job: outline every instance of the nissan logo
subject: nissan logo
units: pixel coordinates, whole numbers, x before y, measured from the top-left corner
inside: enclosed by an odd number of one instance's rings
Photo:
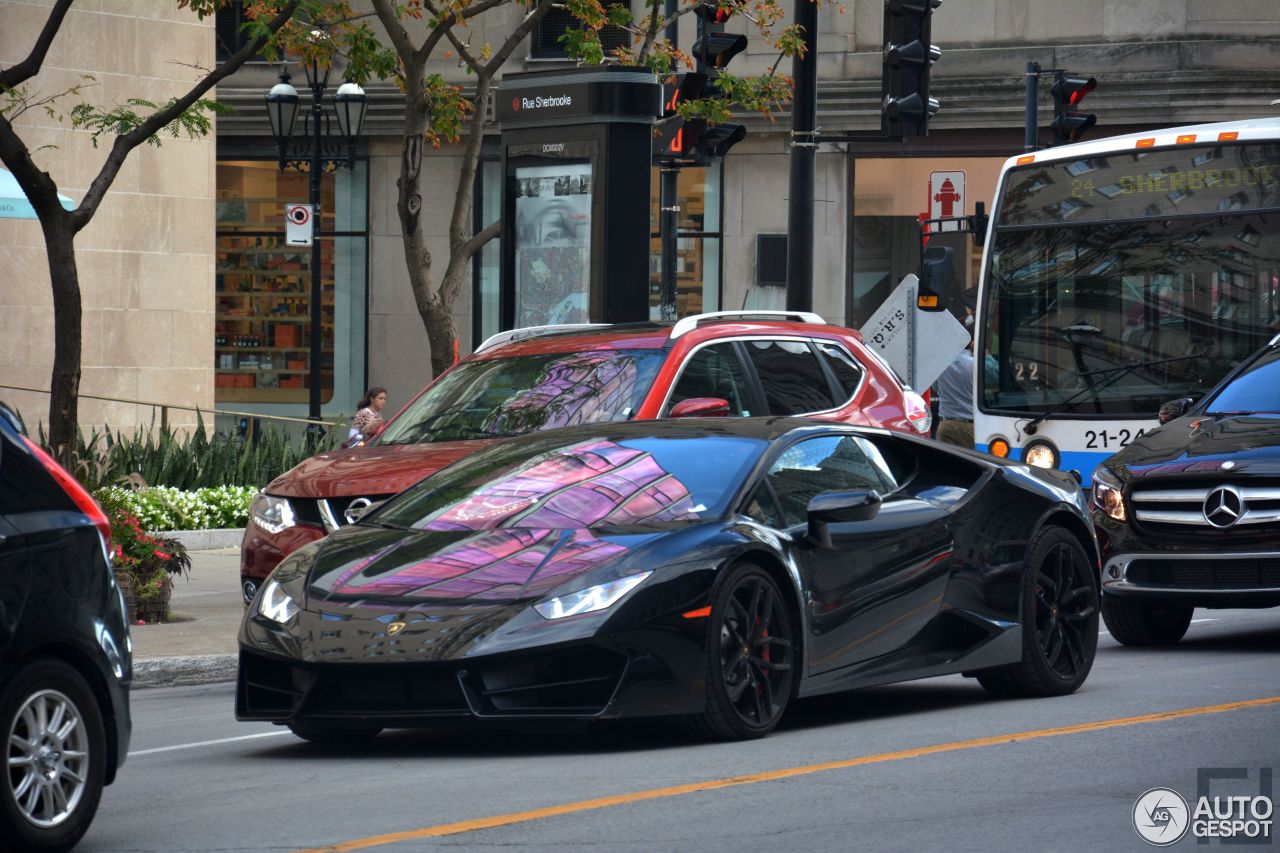
[[[1205,500],[1203,507],[1203,513],[1206,520],[1210,525],[1219,528],[1228,528],[1237,523],[1246,511],[1245,501],[1239,491],[1231,486],[1221,486],[1210,491]]]
[[[349,524],[355,524],[363,514],[366,509],[372,505],[373,501],[365,497],[359,497],[350,502],[344,511],[344,517]]]

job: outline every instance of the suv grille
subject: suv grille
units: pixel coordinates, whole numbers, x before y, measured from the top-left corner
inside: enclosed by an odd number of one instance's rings
[[[375,504],[392,496],[388,494],[376,494],[374,495],[337,497],[324,499],[288,498],[298,523],[323,528],[330,532],[349,524],[344,514],[351,503],[363,497]]]
[[[1243,589],[1280,588],[1280,557],[1270,558],[1171,560],[1145,559],[1132,562],[1126,571],[1126,579],[1134,583],[1146,585],[1188,588]]]
[[[1174,488],[1152,489],[1136,489],[1129,495],[1135,521],[1154,530],[1200,534],[1231,530],[1259,533],[1280,527],[1280,485],[1241,485],[1226,482],[1210,485],[1200,484]]]

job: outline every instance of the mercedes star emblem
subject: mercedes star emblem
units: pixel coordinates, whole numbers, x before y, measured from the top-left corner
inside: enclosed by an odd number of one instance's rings
[[[1227,528],[1235,525],[1245,513],[1246,509],[1244,499],[1238,490],[1231,486],[1221,486],[1210,491],[1205,500],[1203,507],[1203,513],[1205,518],[1210,525],[1220,528]]]

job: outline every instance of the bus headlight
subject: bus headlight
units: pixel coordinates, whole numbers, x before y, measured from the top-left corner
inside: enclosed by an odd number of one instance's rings
[[[1034,467],[1053,469],[1058,467],[1059,461],[1059,454],[1055,446],[1047,441],[1042,440],[1030,442],[1023,450],[1023,462]]]
[[[1122,486],[1118,478],[1104,466],[1099,466],[1094,472],[1092,477],[1093,501],[1095,507],[1112,519],[1121,522],[1127,522],[1127,517],[1122,494]]]

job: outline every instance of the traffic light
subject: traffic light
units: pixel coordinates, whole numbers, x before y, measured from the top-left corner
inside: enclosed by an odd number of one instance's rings
[[[689,98],[724,98],[724,93],[716,84],[716,79],[733,58],[745,50],[748,42],[745,35],[724,32],[725,23],[739,10],[742,0],[703,0],[694,9],[697,19],[697,38],[694,45],[695,75],[701,77],[705,85],[698,94],[690,94]],[[695,165],[709,166],[724,156],[731,147],[746,136],[746,127],[736,124],[707,125],[704,120],[685,121],[686,133],[682,143],[689,160]]]
[[[661,160],[686,160],[692,158],[696,145],[706,128],[706,122],[701,119],[680,119],[677,111],[679,103],[700,98],[706,88],[707,78],[705,74],[690,72],[679,75],[675,85],[666,87],[663,116],[665,120],[654,140],[653,152],[655,157]]]
[[[931,15],[941,4],[941,0],[885,0],[883,73],[882,80],[882,128],[889,137],[926,136],[928,121],[940,108],[939,102],[929,96],[930,67],[941,57],[941,50],[931,43]]]
[[[1051,91],[1054,101],[1054,120],[1052,126],[1055,145],[1078,141],[1084,134],[1096,124],[1096,115],[1076,111],[1082,100],[1096,88],[1096,78],[1071,76],[1069,72],[1058,71]]]
[[[725,33],[724,26],[737,10],[737,3],[727,2],[723,5],[705,0],[694,9],[698,19],[698,35],[693,50],[696,72],[713,76],[726,67],[732,58],[746,49],[747,39],[746,35]]]

